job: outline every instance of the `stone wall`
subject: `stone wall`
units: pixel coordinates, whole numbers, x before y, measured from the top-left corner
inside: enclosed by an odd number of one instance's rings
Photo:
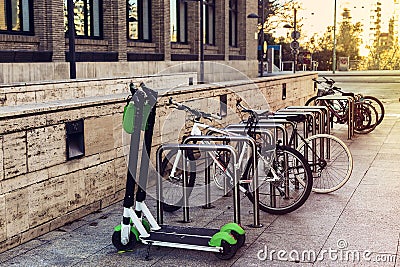
[[[181,64],[192,65],[199,64],[195,61],[193,62],[185,61],[143,61],[139,62],[76,62],[77,79],[93,79],[114,78],[150,75],[154,75],[164,71],[173,66],[183,65]],[[46,81],[69,80],[69,63],[61,62],[53,62],[51,63],[14,63],[0,64],[0,87],[2,84],[23,83],[31,84],[33,82],[37,82],[40,84]],[[254,78],[258,76],[257,60],[228,60],[226,61],[213,61],[212,63],[229,66],[243,73],[250,78]],[[210,63],[207,60],[206,64]]]
[[[59,83],[54,83],[50,86],[86,92],[90,88],[101,88],[103,83],[109,89],[97,90],[97,95],[88,95],[84,93],[77,99],[66,93],[61,95],[68,99],[60,101],[47,100],[46,96],[42,99],[31,96],[25,104],[10,102],[0,108],[0,251],[4,251],[118,201],[123,198],[126,175],[126,167],[123,149],[123,132],[121,124],[123,108],[128,94],[127,85],[130,81],[126,79],[92,80]],[[153,144],[155,149],[162,142],[171,142],[175,140],[176,130],[181,128],[181,121],[184,116],[183,112],[170,115],[171,109],[164,104],[171,95],[177,101],[190,101],[188,105],[209,112],[219,112],[219,105],[214,105],[221,95],[227,94],[228,114],[219,124],[224,125],[237,121],[234,111],[235,101],[239,94],[249,106],[266,109],[265,101],[256,94],[261,93],[269,104],[271,111],[289,105],[302,105],[314,92],[312,79],[318,76],[314,73],[258,78],[254,80],[234,81],[210,85],[198,85],[181,87],[171,90],[159,89],[160,95]],[[85,155],[79,159],[66,160],[66,123],[73,120],[84,119],[84,133]],[[282,99],[282,84],[286,84],[287,92],[286,99]],[[37,92],[49,84],[35,84]]]

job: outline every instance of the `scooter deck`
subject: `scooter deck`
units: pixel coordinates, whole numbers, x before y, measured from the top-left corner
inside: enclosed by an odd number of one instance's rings
[[[211,237],[219,231],[218,229],[210,229],[190,227],[173,226],[167,225],[162,225],[160,230],[154,231],[156,232],[151,232],[149,237],[142,239],[148,241],[154,241],[174,243],[193,245],[200,246],[208,246],[208,242],[210,241]]]

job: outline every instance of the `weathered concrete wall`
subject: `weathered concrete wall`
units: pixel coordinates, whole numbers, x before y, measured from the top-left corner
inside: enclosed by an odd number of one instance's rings
[[[167,61],[143,61],[141,62],[78,62],[76,65],[78,79],[94,79],[151,75],[159,73],[164,71],[172,66],[183,64],[199,64],[195,62]],[[22,82],[43,81],[48,81],[65,80],[69,79],[69,63],[63,62],[54,62],[50,63],[8,63],[0,64],[0,84],[6,84]],[[231,60],[227,61],[213,61],[213,63],[218,63],[233,67],[239,71],[252,78],[257,77],[258,72],[256,60]]]
[[[105,81],[92,80],[69,83],[52,83],[53,87],[69,89],[86,92],[90,88],[102,88],[98,84],[106,83],[108,90],[97,90],[98,95],[82,93],[76,98],[66,99],[62,101],[41,101],[48,98],[46,91],[42,98],[28,97],[25,104],[10,102],[0,108],[0,251],[6,250],[118,201],[123,198],[125,183],[126,167],[123,144],[122,115],[125,99],[128,94],[127,83],[131,80],[118,79]],[[170,95],[177,101],[190,101],[189,105],[208,112],[219,112],[219,96],[227,94],[228,114],[219,124],[224,125],[238,121],[234,108],[238,94],[253,108],[267,108],[264,103],[269,102],[271,110],[290,105],[302,105],[314,92],[312,80],[318,74],[309,73],[305,74],[259,78],[252,81],[234,81],[216,85],[199,85],[177,88],[170,91],[160,90],[159,104],[153,146],[157,147],[163,142],[173,142],[176,138],[176,131],[182,129],[183,110],[171,115],[171,109],[165,105]],[[85,157],[68,161],[66,157],[65,122],[77,120],[84,119]],[[287,98],[282,100],[282,83],[287,85]],[[265,96],[266,102],[256,95],[259,91]],[[49,84],[34,84],[39,90]],[[59,96],[71,97],[71,94],[64,93]]]

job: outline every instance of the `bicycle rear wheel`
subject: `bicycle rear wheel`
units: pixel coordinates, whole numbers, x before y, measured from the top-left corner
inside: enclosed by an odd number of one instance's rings
[[[182,207],[184,203],[183,198],[183,175],[184,173],[182,163],[182,155],[177,163],[177,167],[175,173],[171,174],[178,152],[177,150],[171,150],[166,156],[163,160],[161,166],[160,174],[163,178],[163,193],[162,206],[164,211],[171,212],[178,210]],[[195,160],[188,160],[188,166],[186,170],[186,174],[188,178],[187,195],[189,196],[193,189],[195,183],[196,173],[196,164]]]
[[[385,111],[383,103],[377,98],[372,96],[364,96],[360,99],[363,101],[373,106],[376,110],[378,114],[378,118],[377,125],[379,125],[382,121],[384,117]]]
[[[344,142],[335,136],[326,134],[317,134],[306,139],[298,146],[297,150],[306,157],[312,171],[313,177],[313,191],[319,193],[329,193],[337,190],[343,186],[349,179],[353,168],[353,159],[350,151]]]
[[[296,210],[303,205],[309,196],[311,191],[313,182],[311,170],[307,162],[301,154],[294,149],[289,147],[280,146],[276,148],[274,158],[271,162],[268,158],[265,162],[262,156],[258,157],[257,166],[259,179],[259,208],[263,211],[273,214],[285,214]],[[251,180],[254,178],[252,157],[248,162],[243,175],[242,179],[247,180]],[[250,201],[254,203],[254,190],[251,183],[244,183],[243,186],[246,190],[246,194]]]
[[[364,102],[359,102],[355,104],[354,121],[354,130],[356,133],[363,134],[369,133],[375,129],[378,123],[378,114],[376,110],[371,104]]]

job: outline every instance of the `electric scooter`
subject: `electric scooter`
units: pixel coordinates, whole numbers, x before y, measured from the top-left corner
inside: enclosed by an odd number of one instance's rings
[[[149,246],[146,257],[148,260],[150,246],[160,246],[214,252],[219,259],[229,259],[233,257],[238,249],[245,243],[245,232],[239,224],[240,218],[238,210],[239,205],[238,188],[234,186],[234,200],[235,222],[226,224],[219,229],[213,229],[177,226],[173,226],[162,224],[162,186],[161,175],[158,175],[157,184],[157,221],[153,216],[145,203],[149,161],[156,114],[157,92],[148,88],[142,83],[137,87],[130,85],[131,95],[124,110],[123,127],[131,136],[131,143],[130,147],[126,188],[123,204],[123,213],[122,222],[114,228],[114,232],[112,236],[112,242],[119,253],[132,251],[136,243],[141,243]],[[225,145],[213,145],[196,144],[192,145],[161,145],[157,151],[157,168],[160,172],[163,151],[175,149],[183,150],[184,154],[195,149],[208,150],[222,150],[229,151],[236,162],[236,153],[232,147]],[[144,140],[140,164],[139,176],[137,177],[138,154],[142,130],[144,133]],[[135,187],[138,186],[135,199]],[[237,182],[237,174],[234,178]],[[185,206],[184,210],[189,208]]]

